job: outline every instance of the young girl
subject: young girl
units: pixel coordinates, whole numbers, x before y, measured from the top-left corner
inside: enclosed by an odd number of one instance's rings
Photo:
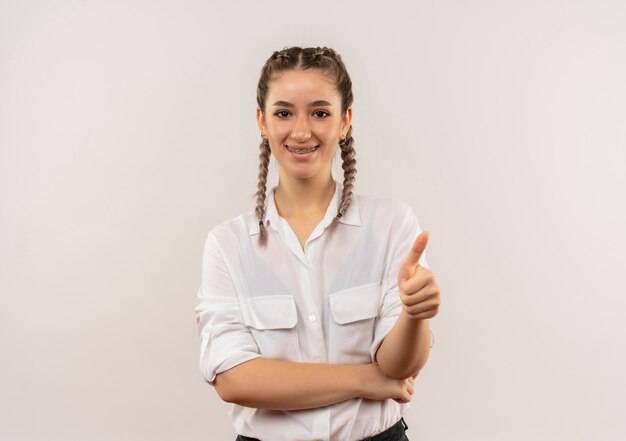
[[[264,65],[257,89],[257,120],[261,133],[259,178],[256,209],[214,227],[207,235],[203,256],[200,303],[195,310],[201,338],[200,368],[207,382],[214,386],[221,399],[233,404],[229,412],[239,441],[255,440],[272,441],[319,440],[338,441],[377,440],[408,440],[403,416],[410,405],[414,379],[426,363],[432,342],[428,320],[437,314],[440,303],[439,287],[423,255],[428,238],[409,205],[399,200],[353,194],[356,166],[352,122],[352,83],[340,55],[330,48],[290,48],[274,52]],[[266,195],[266,181],[270,154],[274,155],[279,168],[279,183]],[[343,184],[333,178],[331,165],[339,144],[344,170]]]

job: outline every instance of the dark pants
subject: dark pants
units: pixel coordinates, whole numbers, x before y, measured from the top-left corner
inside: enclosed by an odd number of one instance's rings
[[[408,437],[406,436],[405,431],[409,428],[402,417],[398,422],[389,428],[384,431],[370,437],[364,439],[361,441],[409,441]],[[246,437],[242,435],[238,435],[235,441],[260,441],[259,439],[255,438]],[[263,440],[266,441],[273,441],[271,440]]]

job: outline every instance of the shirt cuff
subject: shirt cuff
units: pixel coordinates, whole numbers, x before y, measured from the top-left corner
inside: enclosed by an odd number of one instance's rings
[[[391,330],[395,324],[397,317],[393,317],[392,321],[391,319],[384,320],[384,323],[379,323],[376,329],[376,334],[372,343],[370,347],[370,352],[371,360],[373,364],[378,365],[377,361],[375,358],[375,354],[385,338]]]
[[[214,326],[207,329],[203,330],[202,337],[200,360],[200,369],[205,379],[209,384],[214,385],[216,375],[234,367],[242,363],[261,356],[256,345],[245,332],[229,331],[229,326]]]

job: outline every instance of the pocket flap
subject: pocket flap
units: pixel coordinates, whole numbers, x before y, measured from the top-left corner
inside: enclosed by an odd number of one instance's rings
[[[246,325],[250,326],[258,330],[293,328],[297,322],[297,313],[295,301],[292,295],[269,295],[263,296],[251,297],[247,299],[249,312],[248,317],[244,320]]]
[[[360,320],[372,318],[377,316],[381,299],[381,295],[382,289],[379,282],[375,282],[335,292],[329,295],[330,306],[332,317],[336,323],[343,324]]]

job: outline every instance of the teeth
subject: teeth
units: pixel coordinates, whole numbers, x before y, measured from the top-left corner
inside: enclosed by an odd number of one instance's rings
[[[317,149],[317,146],[312,148],[306,149],[294,149],[287,147],[287,148],[289,151],[302,154],[311,152]]]

